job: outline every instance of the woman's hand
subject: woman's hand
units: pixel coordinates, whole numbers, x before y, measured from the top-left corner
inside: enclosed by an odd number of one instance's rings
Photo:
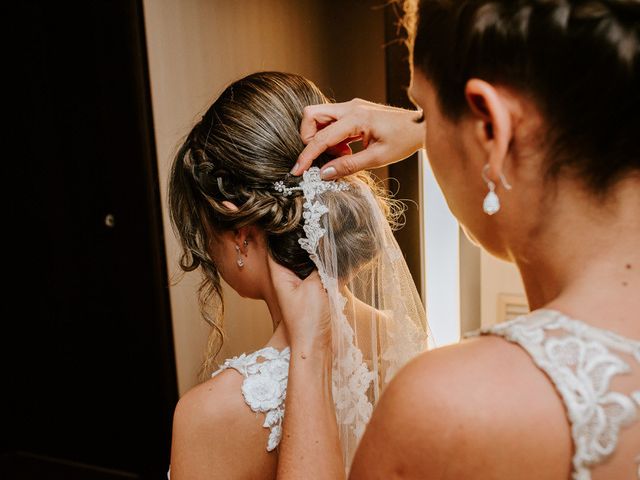
[[[316,270],[304,281],[300,279],[291,271],[277,263],[269,257],[269,266],[272,283],[275,289],[282,315],[293,351],[310,352],[318,350],[329,350],[331,345],[331,328],[329,300]]]
[[[331,386],[331,354],[330,313],[329,300],[316,271],[303,281],[290,271],[269,258],[270,273],[289,338],[291,350],[285,407],[286,412],[279,452],[277,475],[278,480],[295,480],[312,477],[317,480],[339,480],[345,478],[345,469],[342,457]]]
[[[291,173],[297,175],[308,169],[319,155],[326,151],[342,155],[323,166],[321,175],[325,179],[339,178],[367,168],[376,168],[405,159],[423,146],[424,136],[424,124],[416,122],[420,116],[419,112],[377,104],[358,99],[343,103],[314,105],[305,108],[300,130],[301,138],[306,145]],[[348,144],[357,140],[362,140],[364,150],[351,155]]]

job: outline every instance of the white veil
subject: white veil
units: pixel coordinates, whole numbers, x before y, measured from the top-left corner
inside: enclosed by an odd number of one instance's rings
[[[313,167],[304,173],[299,186],[288,187],[282,182],[276,182],[275,189],[287,196],[295,190],[302,190],[304,197],[304,231],[306,237],[299,240],[300,245],[308,252],[317,269],[328,295],[331,309],[333,355],[332,390],[344,460],[348,471],[356,448],[382,391],[394,375],[408,360],[427,348],[427,323],[424,309],[405,261],[381,205],[367,184],[354,175],[339,181],[321,181],[319,168]]]

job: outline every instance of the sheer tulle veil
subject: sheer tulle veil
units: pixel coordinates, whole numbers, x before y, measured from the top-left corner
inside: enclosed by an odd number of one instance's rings
[[[371,416],[373,408],[385,387],[401,367],[414,356],[427,348],[428,328],[424,309],[402,253],[395,239],[388,220],[370,187],[355,176],[336,181],[322,181],[317,166],[305,172],[299,185],[289,187],[283,182],[276,182],[274,188],[285,196],[300,190],[304,196],[304,237],[298,241],[315,264],[329,298],[331,312],[333,353],[332,390],[344,460],[348,470],[358,443]]]

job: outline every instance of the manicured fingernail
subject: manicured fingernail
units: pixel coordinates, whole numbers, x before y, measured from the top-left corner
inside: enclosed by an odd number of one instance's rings
[[[321,178],[324,180],[329,180],[336,176],[337,172],[335,168],[333,167],[329,167],[322,171],[321,172]]]
[[[299,167],[299,163],[296,163],[293,167],[290,172],[292,175],[296,175]]]

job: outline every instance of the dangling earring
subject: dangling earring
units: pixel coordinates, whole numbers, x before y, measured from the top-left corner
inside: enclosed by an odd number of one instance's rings
[[[482,178],[487,184],[489,191],[483,202],[483,209],[486,214],[492,215],[498,212],[501,206],[499,198],[495,192],[496,184],[488,178],[487,174],[490,168],[490,164],[486,164],[482,171]],[[507,181],[504,175],[500,172],[499,176],[502,184],[506,190],[511,190],[512,186]]]
[[[240,248],[236,243],[235,247],[237,254],[237,258],[236,262],[238,266],[238,267],[242,268],[244,265],[244,261],[241,254]]]

